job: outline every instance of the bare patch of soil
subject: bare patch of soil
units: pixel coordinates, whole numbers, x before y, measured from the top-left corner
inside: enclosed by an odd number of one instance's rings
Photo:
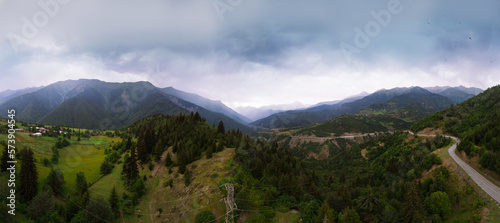
[[[425,128],[425,129],[419,132],[418,133],[418,134],[431,135],[443,135],[443,133],[441,129],[429,128]]]
[[[361,154],[363,157],[364,158],[367,160],[368,160],[367,156],[368,150],[367,149],[363,149],[361,152]]]
[[[483,207],[482,211],[481,212],[481,217],[482,215],[480,222],[481,223],[487,222],[489,219],[490,210],[486,207]]]
[[[241,215],[240,213],[239,219],[238,217],[237,223],[243,223],[247,221],[247,220],[250,216],[250,214],[248,213],[242,213]]]
[[[323,160],[328,158],[329,156],[329,149],[327,145],[324,145],[319,153],[310,152],[306,158],[309,159],[313,158],[317,160]]]

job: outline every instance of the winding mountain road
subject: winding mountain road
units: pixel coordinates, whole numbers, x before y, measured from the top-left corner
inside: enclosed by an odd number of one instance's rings
[[[454,140],[455,142],[448,150],[449,155],[453,158],[458,165],[469,175],[474,182],[496,201],[500,203],[500,189],[494,184],[479,173],[473,168],[465,162],[460,158],[459,158],[455,152],[458,144],[460,143],[460,139],[456,138],[457,137],[449,136],[445,135],[445,136]],[[417,134],[419,136],[423,136],[434,137],[437,135],[431,135]],[[414,132],[408,131],[410,134],[414,135]]]
[[[366,134],[352,135],[335,136],[329,137],[322,137],[304,136],[299,136],[291,135],[292,138],[306,139],[313,140],[320,140],[324,141],[325,140],[329,140],[341,138],[346,139],[353,139],[359,137],[371,136],[375,136],[378,134],[382,134],[380,133],[364,133]]]

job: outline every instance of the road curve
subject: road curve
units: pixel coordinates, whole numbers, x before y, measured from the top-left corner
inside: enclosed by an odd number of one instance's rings
[[[453,158],[458,165],[469,175],[474,182],[496,201],[500,204],[500,189],[494,184],[479,173],[473,168],[457,156],[455,152],[458,144],[460,143],[460,139],[456,138],[457,137],[449,136],[445,135],[445,136],[454,140],[455,142],[448,150],[449,155]],[[435,135],[429,135],[417,134],[420,136],[424,136],[435,137]],[[409,131],[409,133],[413,135],[413,132]]]

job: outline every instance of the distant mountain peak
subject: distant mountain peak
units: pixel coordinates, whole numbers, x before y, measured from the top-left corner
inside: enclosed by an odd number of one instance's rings
[[[431,92],[421,87],[417,86],[416,87],[412,87],[408,90],[405,92],[403,93],[415,93],[428,94],[432,94]]]

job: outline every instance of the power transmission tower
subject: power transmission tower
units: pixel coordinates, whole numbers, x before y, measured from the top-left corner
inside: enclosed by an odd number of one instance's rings
[[[227,211],[225,217],[225,219],[226,223],[234,223],[234,216],[233,211],[236,210],[237,210],[237,206],[234,200],[234,185],[230,183],[228,183],[224,184],[225,187],[227,192],[227,196],[223,198],[226,205],[226,209]]]

